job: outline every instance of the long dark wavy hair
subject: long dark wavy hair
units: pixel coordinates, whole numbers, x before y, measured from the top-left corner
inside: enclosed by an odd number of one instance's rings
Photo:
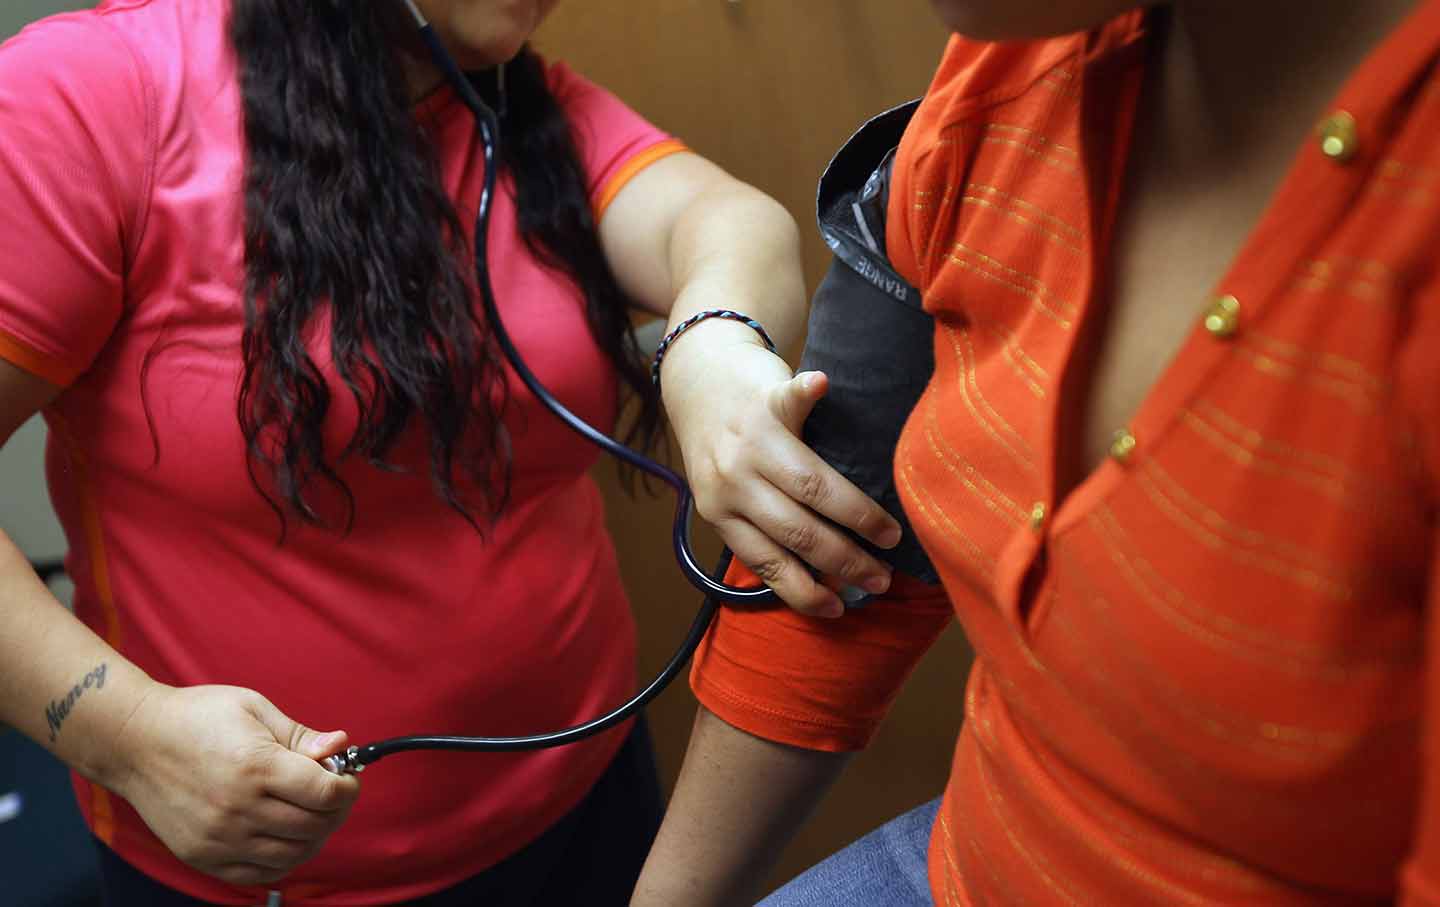
[[[455,208],[442,186],[435,149],[414,114],[397,36],[413,28],[397,3],[384,0],[233,0],[229,33],[238,59],[246,141],[244,370],[237,407],[253,483],[280,516],[283,536],[287,512],[315,525],[329,525],[308,492],[316,479],[339,491],[345,503],[344,530],[354,521],[354,497],[335,469],[340,460],[358,454],[376,468],[394,469],[390,455],[405,430],[420,427],[427,437],[432,482],[437,494],[478,528],[503,508],[510,482],[510,451],[501,421],[506,399],[503,363],[475,302],[473,256]],[[502,122],[502,168],[512,176],[523,243],[540,262],[569,276],[584,294],[589,328],[637,402],[622,439],[651,449],[659,433],[660,405],[633,337],[625,298],[602,253],[572,129],[548,87],[542,63],[528,47],[506,67],[507,114]],[[359,409],[359,426],[343,451],[326,451],[323,426],[332,403],[330,388],[305,342],[327,328],[333,367]],[[476,88],[495,102],[494,73],[473,75]]]

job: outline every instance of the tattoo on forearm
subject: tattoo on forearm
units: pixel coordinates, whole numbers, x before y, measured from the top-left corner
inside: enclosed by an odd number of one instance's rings
[[[79,699],[90,689],[100,689],[104,686],[107,668],[107,663],[102,663],[97,667],[88,673],[68,691],[63,698],[52,701],[45,710],[50,732],[49,741],[54,742],[61,727]]]

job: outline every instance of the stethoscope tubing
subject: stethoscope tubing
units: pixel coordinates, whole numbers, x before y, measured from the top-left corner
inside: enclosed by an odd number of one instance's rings
[[[532,394],[552,413],[583,438],[625,463],[664,482],[677,494],[672,540],[675,557],[687,580],[706,596],[683,641],[662,671],[627,702],[594,720],[553,732],[511,737],[478,737],[443,735],[417,735],[398,737],[350,748],[343,754],[325,761],[328,768],[339,773],[358,772],[382,758],[402,751],[443,750],[470,752],[514,752],[557,747],[576,743],[616,726],[638,712],[672,682],[697,650],[722,601],[754,605],[778,600],[772,589],[729,586],[722,581],[733,557],[727,548],[713,577],[700,566],[689,541],[694,496],[685,480],[676,472],[618,442],[584,421],[553,396],[528,366],[504,327],[488,269],[488,241],[491,207],[496,186],[500,136],[499,119],[479,95],[412,0],[405,0],[433,59],[474,116],[483,146],[484,175],[474,238],[477,283],[488,324],[509,364]]]

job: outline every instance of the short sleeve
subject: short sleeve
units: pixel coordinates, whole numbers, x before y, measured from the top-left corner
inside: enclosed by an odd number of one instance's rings
[[[572,124],[582,163],[589,180],[588,187],[597,222],[626,183],[648,165],[669,155],[687,150],[685,145],[650,123],[612,94],[576,73],[563,63],[549,64],[548,77],[551,90]]]
[[[952,621],[953,612],[942,588],[896,573],[890,592],[837,619],[811,619],[784,608],[755,609],[723,608],[695,658],[691,674],[692,688],[701,704],[729,724],[761,738],[807,749],[835,752],[860,750],[869,743],[914,667]],[[727,583],[757,585],[754,575],[737,562],[727,575]]]
[[[146,83],[139,62],[127,45],[96,13],[80,13],[42,20],[0,47],[0,357],[57,385],[68,386],[91,365],[123,312],[125,264],[138,241],[151,161]]]

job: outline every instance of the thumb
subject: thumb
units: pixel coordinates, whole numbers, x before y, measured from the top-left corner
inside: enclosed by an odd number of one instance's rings
[[[348,735],[343,731],[319,732],[291,719],[267,700],[262,699],[255,715],[271,733],[277,742],[293,752],[318,761],[343,751],[349,745]]]
[[[771,393],[772,408],[777,418],[798,436],[801,428],[815,406],[828,393],[828,377],[821,371],[808,371],[797,374]]]

